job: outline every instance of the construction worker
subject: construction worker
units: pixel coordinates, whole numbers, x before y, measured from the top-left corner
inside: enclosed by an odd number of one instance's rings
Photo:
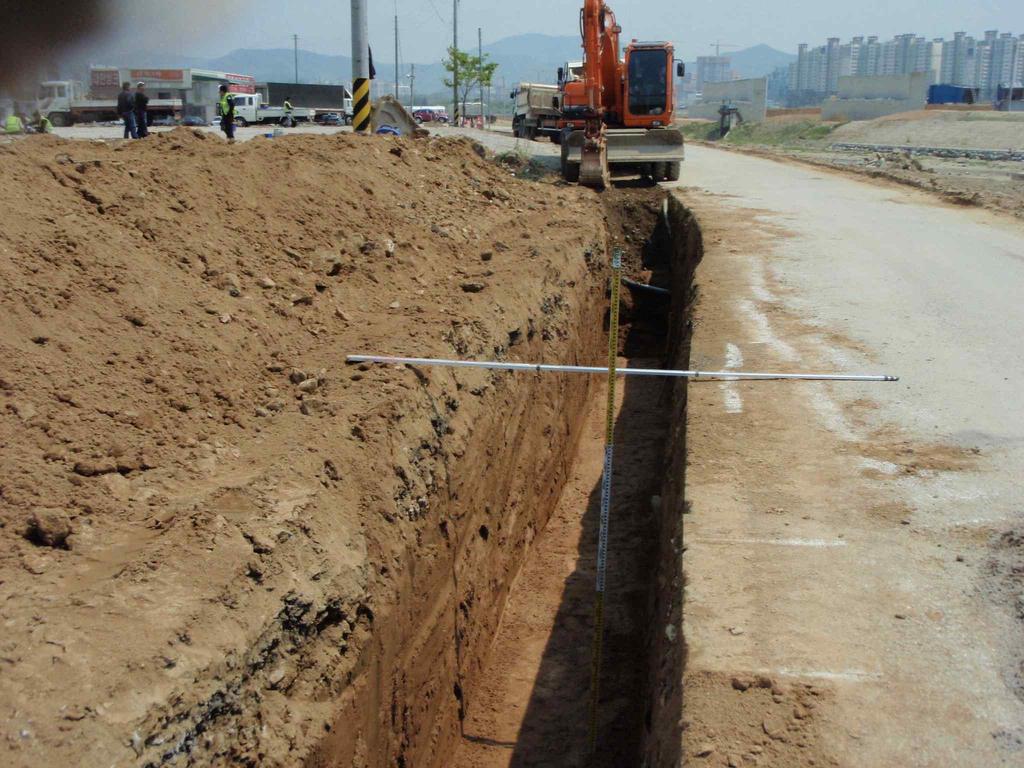
[[[235,110],[234,97],[228,90],[228,86],[222,84],[219,89],[220,97],[218,104],[218,114],[221,119],[221,130],[225,133],[226,137],[229,141],[234,141],[235,135]]]
[[[121,91],[118,96],[117,105],[118,115],[124,120],[124,139],[138,139],[137,125],[135,118],[135,109],[134,105],[135,97],[131,90],[131,86],[130,82],[123,82]]]
[[[25,126],[20,116],[14,113],[13,113],[5,119],[4,133],[7,135],[15,135],[25,133]]]
[[[53,126],[47,117],[41,114],[41,112],[37,110],[34,114],[33,119],[33,126],[38,133],[48,134],[53,132]]]
[[[293,127],[295,123],[293,116],[294,107],[291,103],[289,95],[284,102],[284,115],[282,119],[282,125],[286,127]]]
[[[137,138],[144,138],[149,135],[148,122],[148,108],[149,98],[145,91],[146,87],[145,82],[138,82],[134,98],[134,111],[137,128]]]

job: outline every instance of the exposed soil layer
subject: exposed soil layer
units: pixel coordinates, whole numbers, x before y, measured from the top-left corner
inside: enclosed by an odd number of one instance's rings
[[[438,765],[456,736],[468,681],[477,675],[522,553],[553,510],[570,464],[589,393],[579,379],[346,366],[343,355],[355,351],[582,362],[601,346],[606,242],[601,206],[592,192],[513,182],[466,141],[412,141],[350,136],[258,140],[239,146],[183,129],[132,144],[67,142],[43,136],[0,147],[2,175],[18,190],[0,214],[0,446],[0,698],[7,706],[0,730],[0,763],[7,765]]]

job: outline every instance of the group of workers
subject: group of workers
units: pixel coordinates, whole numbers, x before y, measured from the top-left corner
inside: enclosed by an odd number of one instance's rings
[[[145,82],[138,82],[133,92],[131,82],[124,82],[117,101],[117,111],[124,124],[124,139],[140,139],[149,135],[148,97]],[[4,125],[4,134],[11,135],[29,133],[51,133],[54,129],[49,119],[37,111],[31,124],[23,115],[13,114],[6,118]],[[229,140],[235,140],[235,110],[234,97],[226,85],[221,85],[219,90],[218,113],[220,120],[221,129]],[[285,100],[283,125],[287,126],[294,125],[293,108],[290,97]]]
[[[38,111],[36,111],[31,122],[24,116],[16,113],[9,115],[4,122],[4,135],[16,135],[28,133],[52,133],[53,126],[49,119]]]
[[[144,138],[149,135],[149,123],[148,108],[149,98],[146,92],[146,86],[144,82],[138,82],[133,92],[131,82],[123,82],[121,91],[118,96],[117,105],[118,114],[124,122],[124,139],[137,139]]]

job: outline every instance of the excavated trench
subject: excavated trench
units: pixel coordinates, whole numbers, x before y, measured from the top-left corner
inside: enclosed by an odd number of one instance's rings
[[[416,563],[397,587],[395,615],[377,618],[365,668],[353,678],[340,713],[309,765],[424,767],[677,765],[680,759],[681,683],[685,655],[681,634],[681,537],[685,460],[686,381],[620,378],[615,423],[616,453],[598,745],[594,758],[589,755],[587,713],[593,621],[596,548],[605,416],[605,385],[600,376],[499,374],[506,385],[463,456],[448,456],[436,535],[416,542]],[[693,272],[703,253],[699,228],[683,206],[655,189],[619,189],[606,192],[608,244],[624,247],[629,278],[662,290],[624,289],[619,339],[620,366],[680,368],[688,365]],[[573,364],[602,364],[607,355],[607,271],[597,270],[575,317]],[[523,360],[543,360],[543,339],[524,339],[514,357]]]

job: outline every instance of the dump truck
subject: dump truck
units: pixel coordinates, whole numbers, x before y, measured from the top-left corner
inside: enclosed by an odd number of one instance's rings
[[[533,140],[539,136],[546,136],[557,142],[560,137],[559,122],[561,118],[561,92],[558,86],[532,83],[520,83],[510,95],[514,101],[513,124],[513,134],[518,138]]]
[[[86,86],[80,81],[66,80],[68,81],[45,81],[40,86],[37,101],[37,108],[40,113],[47,116],[55,127],[65,127],[80,123],[110,121],[115,121],[119,119],[116,99],[102,98],[92,98]],[[146,109],[151,119],[169,118],[176,119],[182,113],[183,103],[180,99],[157,99],[151,98]]]
[[[620,28],[611,9],[601,0],[585,0],[581,15],[581,26],[585,56],[582,75],[578,81],[563,77],[562,116],[568,124],[562,134],[562,172],[566,180],[601,189],[608,184],[612,170],[639,173],[657,180],[678,180],[684,155],[683,133],[674,126],[674,78],[685,75],[683,64],[675,61],[673,44],[666,42],[640,42],[634,39],[620,56]]]

